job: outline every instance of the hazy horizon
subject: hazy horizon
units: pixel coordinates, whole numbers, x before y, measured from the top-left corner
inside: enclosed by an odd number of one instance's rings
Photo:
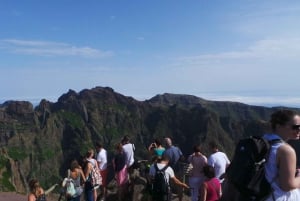
[[[223,94],[203,93],[198,95],[192,94],[182,93],[181,95],[190,95],[210,101],[224,101],[237,102],[255,106],[272,107],[277,107],[279,106],[300,108],[300,97],[287,97],[283,95],[271,96],[267,97],[265,96],[251,96],[249,95],[239,96],[232,94]],[[34,107],[38,105],[43,98],[53,103],[57,102],[58,98],[64,94],[68,92],[68,89],[64,93],[57,97],[13,97],[4,99],[0,99],[0,105],[7,101],[27,101],[31,102]],[[128,97],[133,97],[135,100],[142,101],[148,100],[152,98],[157,95],[161,95],[165,93],[171,93],[169,92],[165,92],[161,94],[147,95],[146,94],[140,95],[132,95],[124,94],[113,89],[115,92]],[[78,90],[77,93],[78,93],[82,90]],[[171,94],[176,94],[175,92]]]
[[[208,1],[204,0],[190,1],[159,0],[147,1],[132,0],[116,1],[89,1],[47,0],[43,1],[29,0],[24,1],[12,0],[3,0],[0,4],[0,21],[1,25],[0,40],[0,86],[0,99],[15,98],[50,98],[55,100],[69,89],[80,90],[97,86],[109,86],[119,93],[139,99],[146,99],[162,93],[187,94],[214,100],[239,101],[249,104],[269,104],[299,105],[300,99],[298,84],[300,69],[300,27],[298,26],[300,18],[300,1],[288,0],[246,0],[242,1],[228,0],[220,0]]]

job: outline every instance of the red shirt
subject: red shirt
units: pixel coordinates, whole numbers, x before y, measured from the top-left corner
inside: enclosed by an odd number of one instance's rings
[[[203,183],[206,185],[207,194],[206,197],[206,201],[218,201],[220,199],[219,194],[221,186],[220,182],[217,178],[213,178]]]

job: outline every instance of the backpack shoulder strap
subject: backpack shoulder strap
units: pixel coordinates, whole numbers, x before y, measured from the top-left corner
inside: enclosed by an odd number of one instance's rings
[[[161,169],[161,171],[165,172],[165,170],[170,166],[167,165]]]
[[[158,168],[157,164],[154,164],[155,169],[156,171],[160,171],[165,172],[165,170],[170,166],[167,165],[161,169]]]
[[[71,172],[69,168],[68,170],[68,174],[67,172],[68,176],[68,179],[70,179]]]
[[[278,143],[282,143],[283,141],[280,139],[272,139],[274,140],[270,140],[269,142],[271,146]]]
[[[283,143],[283,140],[279,139],[273,139],[268,141],[269,145],[269,149],[267,154],[267,158],[268,157],[271,151],[272,146],[279,143]]]
[[[283,140],[282,140],[278,138],[277,139],[273,139],[268,141],[270,145],[270,148],[267,154],[267,159],[268,161],[269,157],[271,151],[272,145],[274,145],[278,143],[283,143]],[[276,180],[277,176],[277,175],[271,180],[270,184],[271,184]],[[273,192],[272,195],[273,197]]]
[[[155,170],[158,171],[159,170],[156,162],[154,165]]]

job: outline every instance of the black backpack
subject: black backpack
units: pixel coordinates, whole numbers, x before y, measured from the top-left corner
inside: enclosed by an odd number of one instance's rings
[[[229,167],[227,168],[226,173],[228,181],[233,184],[240,194],[241,200],[246,201],[259,201],[264,199],[272,192],[271,186],[265,177],[265,170],[264,165],[269,155],[270,149],[272,145],[281,141],[280,139],[269,141],[261,137],[255,136],[240,140],[236,147],[233,159]]]
[[[153,195],[159,196],[168,195],[169,193],[169,184],[167,180],[165,171],[168,167],[168,165],[161,169],[158,168],[157,164],[154,164],[155,169],[156,171],[152,185],[152,191]]]

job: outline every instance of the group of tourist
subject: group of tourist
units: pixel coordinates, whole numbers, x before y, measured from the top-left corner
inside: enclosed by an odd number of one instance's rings
[[[104,148],[101,143],[96,143],[95,147],[96,149],[96,155],[93,149],[88,150],[84,158],[82,166],[79,164],[77,160],[73,160],[70,165],[69,173],[68,177],[72,179],[76,190],[81,189],[79,193],[75,193],[74,197],[66,195],[66,199],[69,201],[81,201],[81,193],[84,192],[84,196],[86,201],[95,201],[97,200],[104,201],[107,195],[107,185],[108,167],[107,152]],[[129,137],[125,135],[121,142],[115,146],[115,155],[113,159],[112,164],[115,174],[115,178],[117,183],[118,189],[118,197],[121,201],[124,193],[131,184],[130,179],[130,174],[132,171],[132,166],[134,162],[134,152],[135,148],[133,144],[129,142]],[[30,190],[30,194],[28,196],[28,201],[46,201],[46,197],[43,189],[39,183],[37,179],[31,179],[29,183]],[[101,180],[101,185],[92,185],[92,172],[94,168],[99,171]],[[98,198],[98,191],[99,187],[101,190],[101,196],[102,197]]]
[[[132,166],[134,162],[134,151],[135,149],[134,144],[130,143],[130,140],[128,136],[124,136],[120,143],[116,144],[115,149],[115,153],[114,157],[112,161],[112,166],[115,173],[115,177],[118,188],[118,199],[121,200],[128,190],[132,185],[132,181],[131,177],[132,171]],[[85,195],[86,201],[94,201],[98,200],[103,201],[106,199],[107,193],[107,185],[108,167],[107,152],[104,148],[102,144],[96,142],[96,149],[97,153],[95,157],[92,149],[88,152],[86,157],[87,159],[87,165],[84,169],[84,173],[85,178],[91,177],[91,169],[94,165],[98,171],[99,170],[102,180],[101,185],[97,186],[89,186],[89,182],[85,182]],[[100,186],[102,197],[99,199],[97,198],[98,194],[97,190]]]
[[[216,143],[212,141],[208,144],[212,153],[208,159],[201,151],[201,146],[194,146],[194,152],[188,158],[189,163],[193,166],[190,172],[189,183],[191,190],[191,201],[198,201],[217,200],[221,197],[222,193],[221,184],[224,180],[224,175],[227,167],[229,166],[230,162],[226,154],[220,151],[219,151],[218,147]]]
[[[170,182],[170,194],[166,197],[155,194],[153,196],[153,201],[162,201],[171,200],[172,192],[175,191],[178,195],[180,201],[182,200],[183,188],[189,189],[191,193],[191,201],[210,201],[219,200],[222,194],[221,185],[224,179],[224,175],[227,167],[229,166],[230,162],[226,154],[220,151],[216,143],[212,141],[209,144],[212,154],[207,158],[201,151],[200,145],[195,145],[193,149],[193,153],[188,157],[187,161],[191,164],[192,168],[189,174],[189,180],[188,185],[180,181],[184,173],[183,168],[184,163],[179,163],[184,161],[182,152],[178,147],[173,145],[171,138],[164,138],[165,146],[164,148],[157,138],[148,148],[148,150],[157,157],[157,161],[151,165],[149,174],[153,181],[157,169],[162,170],[166,166],[170,166],[165,170],[167,177]]]
[[[183,159],[183,155],[180,149],[172,144],[171,138],[164,138],[164,144],[158,139],[151,143],[148,149],[155,159],[150,167],[149,174],[150,182],[156,178],[157,171],[163,170],[170,185],[168,196],[160,197],[158,194],[152,195],[152,201],[167,201],[171,200],[172,192],[176,191],[180,201],[182,200],[182,194],[183,188],[189,189],[191,193],[191,201],[208,201],[227,200],[222,195],[222,188],[225,176],[226,168],[231,164],[225,153],[221,152],[215,142],[210,142],[209,147],[212,153],[207,157],[203,154],[199,145],[194,146],[192,154],[188,156],[187,161],[191,164],[192,168],[190,172],[188,185],[181,181],[182,169],[179,162]],[[272,129],[272,133],[263,135],[266,140],[278,139],[282,139],[282,143],[278,143],[272,146],[269,157],[265,166],[266,178],[271,184],[274,191],[267,200],[282,201],[287,201],[300,200],[300,177],[295,177],[296,173],[296,155],[294,150],[289,144],[284,142],[290,139],[299,139],[300,135],[300,116],[291,110],[280,110],[272,114],[270,122]],[[75,185],[80,185],[84,183],[85,201],[105,200],[107,193],[107,180],[108,168],[107,153],[101,144],[97,143],[96,148],[97,153],[95,157],[92,149],[87,152],[84,166],[81,168],[77,161],[73,161],[70,166],[70,177],[75,181]],[[115,147],[116,152],[112,162],[113,167],[118,188],[118,200],[123,200],[125,194],[132,185],[131,176],[134,157],[135,146],[130,141],[129,137],[125,136]],[[31,192],[28,196],[28,201],[41,201],[45,200],[44,192],[37,180],[31,180],[29,184]],[[101,174],[102,181],[101,188],[101,199],[97,198],[98,192],[96,187],[89,185],[89,179],[91,171],[95,166]],[[69,198],[69,200],[76,201],[80,201],[80,195],[76,197]]]
[[[289,141],[294,140],[298,141],[300,138],[300,115],[291,110],[283,109],[273,113],[270,118],[271,132],[264,135],[263,138],[269,141],[278,139],[280,142],[271,145],[270,153],[264,166],[266,178],[271,185],[272,191],[266,199],[266,201],[300,201],[300,166],[297,167],[297,159],[299,165],[300,156],[296,155],[295,149],[289,143]],[[236,201],[241,199],[227,199],[227,197],[222,195],[222,187],[225,186],[226,194],[233,194],[234,192],[227,189],[226,184],[226,168],[231,164],[225,153],[219,151],[217,144],[213,142],[209,143],[212,154],[207,158],[202,154],[199,146],[194,146],[194,153],[189,156],[188,161],[193,165],[189,179],[189,187],[191,191],[191,197],[192,201],[215,201],[219,200],[226,201]],[[177,165],[173,162],[179,159],[180,152],[177,148],[169,149],[172,147],[170,139],[166,138],[166,149],[162,155],[162,159],[157,163],[167,164],[175,170]],[[173,178],[174,182],[180,186],[187,187],[187,186],[177,180],[175,171],[175,175],[169,173],[169,178]],[[150,175],[153,177],[154,166],[152,164],[150,171]],[[154,149],[153,153],[156,153],[154,145],[150,145],[150,149]],[[164,201],[168,199],[161,198],[154,200]],[[297,143],[299,150],[300,143]],[[231,182],[227,178],[227,182]]]
[[[116,153],[113,160],[112,159],[113,168],[115,172],[115,178],[117,182],[118,190],[118,200],[123,200],[125,196],[128,196],[128,192],[132,192],[134,183],[133,182],[133,166],[135,161],[134,160],[134,154],[135,148],[134,144],[130,142],[130,140],[129,136],[124,136],[121,142],[116,145]]]

